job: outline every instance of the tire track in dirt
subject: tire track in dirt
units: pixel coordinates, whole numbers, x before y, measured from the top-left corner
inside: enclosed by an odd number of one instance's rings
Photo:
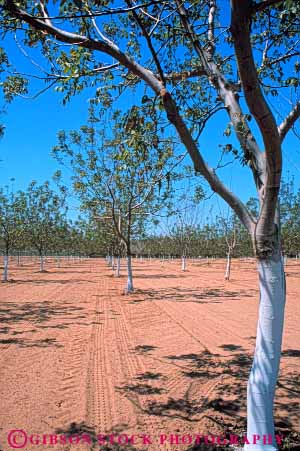
[[[87,374],[86,401],[86,413],[87,423],[91,425],[99,433],[106,432],[111,428],[112,420],[112,410],[110,406],[110,395],[111,391],[110,384],[110,369],[108,363],[108,359],[107,350],[105,344],[105,335],[108,324],[108,319],[105,312],[104,294],[97,296],[95,316],[92,333],[90,338],[88,367]],[[100,292],[103,292],[102,286]]]
[[[127,321],[122,308],[122,302],[111,293],[110,280],[105,277],[101,290],[102,296],[97,302],[98,319],[102,318],[102,324],[95,324],[91,339],[91,344],[87,392],[87,417],[89,422],[102,432],[106,432],[114,430],[130,429],[137,425],[136,411],[135,407],[127,398],[123,392],[133,383],[134,377],[145,369],[140,357],[132,353],[134,346],[130,332],[126,325]]]
[[[153,394],[144,393],[140,396],[130,392],[137,382],[137,376],[145,373],[149,368],[143,355],[139,355],[135,349],[137,343],[131,329],[131,324],[128,318],[128,312],[126,308],[127,300],[114,295],[109,278],[104,280],[101,289],[102,296],[98,301],[97,311],[102,312],[97,315],[102,318],[102,325],[96,324],[93,331],[91,343],[91,349],[95,349],[94,353],[89,351],[91,356],[89,365],[87,391],[87,422],[93,425],[96,430],[101,433],[113,431],[136,434],[136,433],[157,435],[157,431],[166,431],[168,419],[158,415],[152,415],[147,412],[147,404],[153,400]],[[98,341],[98,347],[94,344]],[[170,449],[167,445],[165,449]]]
[[[167,387],[169,394],[182,393],[187,384],[187,380],[183,377],[183,373],[193,368],[192,361],[189,361],[189,354],[197,358],[197,354],[204,352],[214,357],[215,368],[220,364],[219,370],[215,369],[219,375],[214,374],[212,378],[207,377],[205,383],[201,380],[197,380],[197,374],[193,380],[189,388],[190,399],[205,400],[213,397],[216,393],[216,389],[223,383],[226,377],[221,370],[223,362],[218,357],[227,359],[226,355],[220,355],[220,337],[213,331],[221,330],[223,339],[225,334],[225,342],[229,343],[241,342],[241,338],[246,345],[250,343],[238,334],[228,328],[222,328],[222,321],[216,320],[207,321],[204,328],[202,317],[199,325],[199,305],[187,302],[184,306],[180,302],[148,300],[143,303],[142,314],[131,320],[131,325],[133,325],[133,331],[136,332],[136,326],[141,330],[137,334],[141,341],[144,331],[146,337],[150,335],[142,323],[149,324],[154,335],[156,331],[151,327],[157,325],[157,332],[163,331],[164,337],[164,350],[173,351],[175,361],[168,362],[169,366],[173,365],[179,368],[176,372],[172,371],[168,372],[167,380],[164,386]],[[158,359],[166,374],[166,355],[159,358],[149,355],[148,359],[152,358],[158,368]],[[184,349],[180,353],[180,342],[184,343]],[[182,355],[183,359],[176,360],[176,355]],[[168,323],[173,324],[169,331]],[[150,341],[150,345],[157,343],[154,341]],[[155,312],[154,305],[158,312]]]
[[[136,341],[133,333],[131,324],[126,306],[128,301],[125,299],[121,301],[119,296],[114,301],[114,306],[120,314],[115,322],[117,340],[116,341],[121,360],[121,364],[127,385],[123,386],[128,392],[124,392],[123,396],[130,400],[133,407],[136,418],[136,430],[132,430],[132,434],[138,432],[143,433],[149,433],[153,436],[159,428],[163,429],[166,422],[164,418],[159,419],[154,416],[150,416],[147,412],[147,406],[153,399],[153,395],[147,394],[147,390],[152,388],[147,386],[144,392],[145,385],[141,384],[137,378],[146,373],[147,366],[144,357],[137,352],[136,347]],[[142,393],[138,392],[142,388]],[[113,296],[110,300],[113,301]],[[121,398],[118,399],[122,402]]]
[[[147,351],[143,357],[146,362],[147,371],[153,371],[154,374],[162,371],[164,374],[163,386],[166,393],[158,397],[158,414],[152,413],[152,424],[151,431],[160,431],[164,433],[170,429],[169,427],[170,417],[174,428],[185,429],[185,432],[191,430],[191,426],[188,424],[189,418],[180,417],[172,408],[170,400],[181,396],[184,404],[184,398],[188,402],[192,402],[195,395],[199,401],[200,390],[198,386],[202,386],[195,381],[188,383],[182,376],[181,371],[189,367],[177,364],[171,361],[167,362],[165,354],[161,359],[151,355],[149,355]],[[142,309],[142,316],[137,311],[137,318],[132,311],[126,314],[129,319],[130,330],[134,336],[136,344],[145,343],[145,340],[149,339],[149,328],[154,338],[158,339],[162,332],[164,336],[164,350],[169,352],[174,351],[174,347],[178,349],[180,342],[184,343],[182,352],[186,351],[187,344],[190,343],[192,349],[195,349],[195,342],[197,351],[199,351],[199,341],[177,322],[174,323],[174,318],[152,302],[144,302]],[[139,308],[138,303],[133,307],[129,307],[130,302],[124,302],[123,309],[135,309],[135,313]],[[210,381],[205,387],[206,395],[215,385],[215,381]],[[153,397],[145,398],[141,405],[147,407],[147,401],[153,401]],[[145,349],[147,349],[147,343],[152,344],[157,342],[156,341],[146,341]],[[150,423],[148,417],[146,424]],[[201,346],[202,350],[206,348]],[[152,326],[156,326],[155,330]],[[153,349],[153,353],[157,352]],[[193,391],[194,396],[191,396]]]
[[[183,394],[187,392],[187,379],[182,375],[185,373],[189,373],[191,368],[187,360],[174,359],[173,357],[184,355],[196,356],[202,352],[210,352],[207,346],[195,334],[185,327],[184,323],[182,312],[167,311],[166,305],[163,306],[155,301],[153,305],[161,312],[168,317],[172,326],[171,332],[170,347],[168,351],[168,356],[163,356],[164,365],[167,357],[170,360],[166,363],[171,367],[167,377],[166,386],[170,394],[173,395]],[[205,383],[196,379],[192,379],[190,383],[189,390],[190,399],[195,399],[200,400],[205,398],[216,386],[221,381],[212,380]],[[181,342],[184,343],[183,348],[177,344]],[[178,369],[176,371],[172,370],[175,364]],[[180,336],[180,330],[183,331],[182,338]],[[177,312],[180,316],[180,319],[176,317]],[[174,322],[178,326],[174,328]],[[164,317],[161,313],[159,317]]]

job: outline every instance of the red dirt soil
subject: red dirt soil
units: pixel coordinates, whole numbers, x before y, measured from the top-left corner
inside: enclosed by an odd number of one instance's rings
[[[48,271],[40,274],[38,263],[27,261],[19,267],[12,261],[9,275],[12,281],[1,285],[0,324],[1,373],[0,394],[0,451],[14,449],[8,444],[7,435],[11,429],[23,429],[27,434],[86,433],[93,439],[99,434],[150,434],[153,444],[144,444],[140,441],[129,449],[156,451],[163,450],[187,450],[192,445],[159,444],[159,434],[223,434],[230,431],[234,434],[242,434],[245,429],[245,407],[246,387],[255,343],[258,296],[257,274],[254,261],[233,260],[231,280],[224,282],[225,261],[220,260],[188,262],[187,272],[180,271],[180,261],[146,261],[134,260],[135,294],[124,296],[125,275],[116,279],[103,260],[64,261],[59,269],[49,258],[45,267]],[[299,370],[300,364],[299,325],[300,263],[290,260],[286,266],[287,280],[287,300],[281,369],[275,403],[275,419],[277,431],[299,431]],[[75,450],[100,449],[96,444],[28,444],[22,449],[31,450]],[[18,436],[15,443],[21,443],[22,437]]]

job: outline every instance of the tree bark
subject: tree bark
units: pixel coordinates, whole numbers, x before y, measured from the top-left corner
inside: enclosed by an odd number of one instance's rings
[[[120,256],[118,256],[117,259],[117,266],[116,273],[116,277],[120,277]]]
[[[225,280],[229,280],[230,278],[231,262],[231,254],[229,251],[227,254],[227,262],[225,276]]]
[[[127,282],[127,293],[133,292],[134,291],[133,284],[132,267],[132,258],[130,254],[128,254],[127,257],[127,277],[128,275]]]
[[[4,264],[3,277],[3,281],[6,282],[8,281],[8,261],[9,259],[8,254],[5,254],[4,257]]]
[[[274,451],[277,449],[274,431],[273,408],[273,404],[280,361],[286,291],[285,288],[285,278],[283,260],[278,249],[276,255],[263,260],[258,260],[258,266],[260,290],[260,301],[255,353],[251,371],[248,383],[247,396],[247,437],[251,438],[255,435],[259,435],[261,438],[256,445],[245,445],[245,451]],[[263,444],[262,439],[263,435],[271,435],[273,438],[272,444]]]
[[[42,253],[40,256],[40,271],[43,272],[44,270],[44,259]]]
[[[182,271],[186,271],[186,257],[184,256],[182,256],[182,266],[181,267]]]

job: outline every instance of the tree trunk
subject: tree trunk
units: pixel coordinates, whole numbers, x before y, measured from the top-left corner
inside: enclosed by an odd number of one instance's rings
[[[256,445],[245,444],[245,450],[250,451],[273,451],[277,449],[274,432],[273,409],[273,403],[280,361],[283,326],[284,318],[285,296],[285,276],[282,256],[278,257],[274,257],[258,261],[258,266],[260,290],[260,300],[255,353],[251,371],[248,383],[247,398],[247,437],[251,438],[255,435],[259,435],[261,439],[257,441]],[[273,437],[272,444],[263,444],[262,439],[264,435]]]
[[[186,271],[186,258],[184,255],[182,258],[182,263],[181,267],[182,271]]]
[[[229,280],[230,278],[231,262],[231,254],[229,251],[227,254],[227,262],[225,276],[225,280]]]
[[[127,293],[133,292],[134,291],[133,284],[132,267],[132,260],[131,255],[127,255],[127,273],[128,277],[127,282]]]
[[[8,281],[8,264],[9,258],[7,253],[5,256],[4,254],[4,264],[3,277],[3,281],[6,282]]]
[[[43,255],[40,255],[40,271],[43,272],[44,270],[44,260]]]
[[[117,259],[117,266],[116,273],[116,277],[120,277],[120,256],[118,256]]]

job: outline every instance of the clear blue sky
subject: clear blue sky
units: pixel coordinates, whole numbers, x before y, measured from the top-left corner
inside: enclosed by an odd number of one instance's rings
[[[62,129],[76,129],[86,123],[89,91],[74,97],[68,105],[62,106],[61,97],[53,88],[32,101],[21,98],[16,98],[7,108],[7,113],[1,117],[5,127],[5,134],[0,143],[0,186],[11,185],[10,179],[15,177],[14,189],[25,189],[31,180],[36,180],[40,183],[52,178],[53,173],[60,167],[50,154],[51,149],[56,143],[56,133]],[[224,112],[210,121],[200,141],[200,148],[208,162],[214,165],[219,151],[218,144],[224,141],[223,131],[228,120]],[[255,192],[249,170],[236,163],[223,169],[219,172],[227,185],[245,201]],[[287,171],[295,176],[296,186],[300,184],[300,142],[290,133],[283,146],[284,156],[284,174],[287,175]],[[11,60],[25,71],[32,72],[32,66],[16,47],[15,43],[8,42],[8,48]],[[72,209],[79,204],[74,200],[71,204],[71,217],[76,216],[76,209]],[[134,102],[134,99],[123,98],[122,102],[124,106]],[[215,203],[214,196],[211,202]]]

